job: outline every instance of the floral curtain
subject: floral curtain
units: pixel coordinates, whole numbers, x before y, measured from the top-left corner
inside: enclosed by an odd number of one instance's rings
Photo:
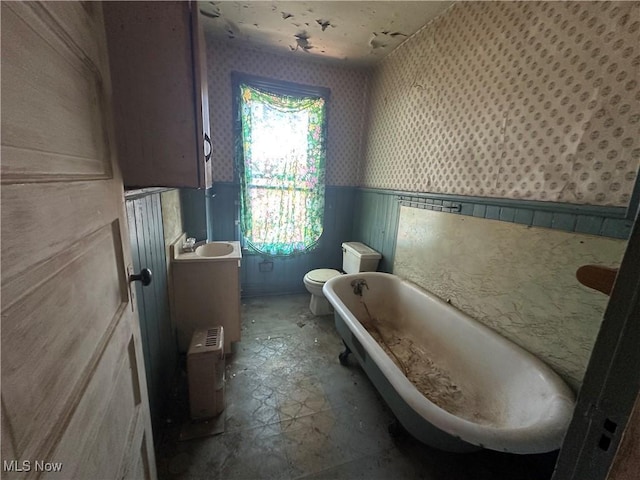
[[[273,256],[286,256],[308,251],[316,247],[323,230],[325,168],[326,149],[325,145],[326,117],[325,99],[321,97],[298,97],[274,94],[242,83],[239,87],[240,100],[239,117],[241,132],[241,142],[239,167],[241,188],[241,228],[246,246],[257,252]]]

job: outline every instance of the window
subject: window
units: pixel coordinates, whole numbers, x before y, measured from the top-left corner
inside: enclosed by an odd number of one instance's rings
[[[237,164],[241,188],[240,223],[245,246],[256,252],[273,256],[286,256],[309,251],[316,247],[323,230],[326,144],[326,110],[327,92],[289,84],[283,84],[260,80],[248,80],[243,77],[235,82],[237,114],[236,118],[237,154]]]

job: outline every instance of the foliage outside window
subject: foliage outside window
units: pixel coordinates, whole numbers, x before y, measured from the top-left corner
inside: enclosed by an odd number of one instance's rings
[[[290,94],[270,91],[245,82],[239,82],[238,89],[238,164],[241,188],[240,222],[245,245],[254,251],[272,256],[286,256],[309,251],[316,247],[323,230],[326,144],[326,98],[320,95]]]

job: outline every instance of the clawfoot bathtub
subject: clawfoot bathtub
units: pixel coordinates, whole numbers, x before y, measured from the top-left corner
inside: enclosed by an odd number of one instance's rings
[[[415,437],[426,444],[443,450],[463,452],[486,448],[499,451],[523,454],[548,452],[559,448],[571,418],[575,401],[573,393],[560,377],[536,357],[428,292],[394,275],[382,273],[359,273],[336,277],[328,281],[323,288],[324,295],[334,307],[336,327],[347,347],[341,358],[352,352],[404,428]]]

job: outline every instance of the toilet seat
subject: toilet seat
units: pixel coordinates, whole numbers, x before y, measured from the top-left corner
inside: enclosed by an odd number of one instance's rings
[[[330,279],[342,274],[339,271],[334,269],[316,269],[308,272],[305,277],[309,281],[316,284],[323,284]]]

